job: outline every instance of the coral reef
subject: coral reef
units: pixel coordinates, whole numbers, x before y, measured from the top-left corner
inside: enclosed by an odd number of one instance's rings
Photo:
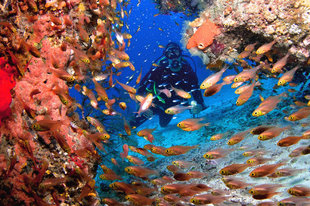
[[[172,0],[174,1],[168,0],[153,0],[156,5],[156,8],[159,9],[160,13],[163,14],[168,14],[171,12],[177,13],[181,12],[187,15],[190,15],[198,13],[197,12],[202,10],[213,2],[213,0],[190,0],[192,1],[184,0]]]
[[[96,147],[103,149],[102,142],[110,137],[106,134],[102,135],[93,128],[85,120],[81,119],[76,109],[84,109],[69,94],[69,88],[75,85],[77,89],[80,83],[84,83],[96,75],[104,75],[102,71],[102,59],[106,59],[111,50],[116,51],[118,46],[124,49],[125,41],[115,43],[112,37],[112,32],[120,32],[123,24],[120,18],[116,17],[116,6],[121,2],[113,1],[84,1],[80,0],[58,1],[18,1],[12,0],[3,2],[1,6],[1,19],[6,20],[0,22],[0,88],[1,92],[0,115],[1,124],[0,129],[0,162],[1,166],[0,177],[0,202],[4,205],[99,205],[94,178],[101,157],[97,154]],[[122,2],[121,6],[125,6],[126,2]]]
[[[209,18],[221,28],[222,34],[217,36],[216,41],[226,46],[219,56],[209,49],[204,51],[212,63],[218,59],[229,60],[236,59],[238,55],[247,44],[258,42],[259,45],[276,39],[276,46],[282,54],[286,50],[300,62],[306,62],[309,58],[309,40],[310,36],[309,29],[309,14],[310,10],[309,3],[303,0],[290,1],[284,0],[274,0],[270,1],[258,0],[233,0],[229,1],[223,0],[213,2],[212,6],[207,7],[200,15],[201,22],[204,19]],[[185,35],[185,44],[190,36],[194,33],[193,29],[198,26],[190,24]],[[203,56],[202,51],[197,54]]]

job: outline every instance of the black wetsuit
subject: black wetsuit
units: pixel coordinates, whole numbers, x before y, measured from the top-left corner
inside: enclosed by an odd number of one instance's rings
[[[170,107],[181,104],[185,105],[189,105],[191,99],[188,100],[178,96],[172,89],[172,87],[183,90],[190,93],[192,97],[197,103],[201,105],[203,110],[205,108],[201,92],[198,85],[198,79],[195,72],[192,69],[190,65],[186,60],[184,56],[182,56],[180,51],[180,55],[175,58],[166,58],[170,54],[163,55],[162,59],[159,59],[156,66],[152,66],[150,70],[144,77],[141,81],[140,86],[137,91],[137,94],[144,96],[148,93],[152,92],[154,97],[153,101],[154,107],[151,106],[150,108],[153,114],[159,115],[160,123],[161,127],[167,126],[171,120],[173,116],[165,113],[165,110]],[[150,116],[142,114],[140,117],[136,117],[130,121],[130,125],[138,127],[147,120]],[[169,98],[163,93],[159,92],[164,89],[167,89],[171,91],[171,97]],[[180,49],[179,47],[176,49]]]

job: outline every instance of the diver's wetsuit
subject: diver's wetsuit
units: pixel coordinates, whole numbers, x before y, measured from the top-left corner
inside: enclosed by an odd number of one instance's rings
[[[182,58],[180,47],[174,43],[170,43],[166,46],[174,47],[172,53],[172,54],[169,53],[169,49],[166,48],[164,55],[158,62],[156,66],[152,66],[150,70],[144,77],[141,81],[140,86],[137,91],[137,94],[145,96],[148,93],[152,92],[154,96],[153,103],[156,107],[150,107],[153,114],[158,114],[160,121],[160,126],[164,127],[168,125],[174,115],[165,114],[165,110],[170,107],[177,105],[183,102],[187,105],[189,105],[188,100],[182,98],[177,95],[172,89],[172,87],[186,91],[190,93],[196,102],[204,108],[205,107],[203,101],[202,95],[198,85],[198,80],[196,75],[189,64],[183,56]],[[132,121],[131,119],[130,125],[137,127],[146,121],[150,116],[141,114],[140,118],[136,116]],[[164,93],[160,93],[160,90],[166,89],[165,88],[171,91],[171,96],[169,99]],[[179,49],[178,54],[174,49]]]

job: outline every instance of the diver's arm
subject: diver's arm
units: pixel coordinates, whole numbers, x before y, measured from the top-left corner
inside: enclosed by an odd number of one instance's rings
[[[160,69],[152,66],[148,73],[145,75],[141,81],[140,85],[137,91],[137,94],[145,94],[146,92],[146,88],[150,88],[148,87],[153,86],[153,83],[158,81],[158,77],[159,79],[161,75],[159,72],[156,72]]]

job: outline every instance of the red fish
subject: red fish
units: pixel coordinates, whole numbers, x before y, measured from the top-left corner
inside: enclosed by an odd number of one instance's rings
[[[220,34],[221,33],[217,26],[212,22],[208,19],[207,18],[203,24],[202,24],[188,41],[186,47],[188,49],[190,49],[194,47],[198,47],[198,49],[204,49],[213,43],[214,38],[215,36]]]

